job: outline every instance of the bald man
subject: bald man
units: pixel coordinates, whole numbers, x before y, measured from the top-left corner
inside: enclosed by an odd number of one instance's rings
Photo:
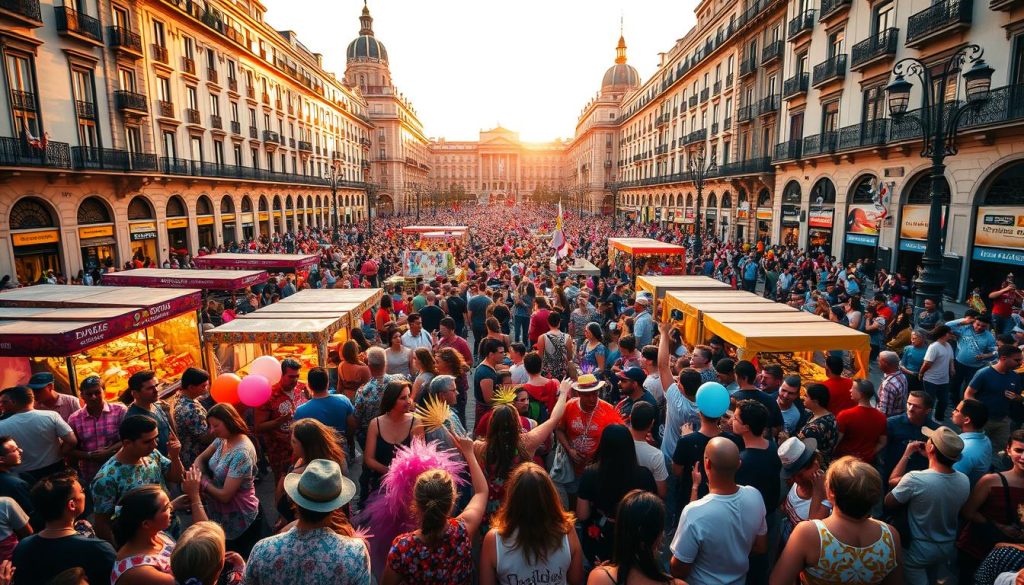
[[[709,485],[709,494],[687,505],[684,509],[671,548],[673,557],[670,566],[672,575],[694,585],[726,584],[740,585],[745,582],[751,553],[762,554],[767,551],[767,536],[766,513],[762,497],[756,488],[736,485],[735,475],[740,466],[739,448],[730,440],[723,437],[715,437],[708,443],[704,453],[704,463]]]

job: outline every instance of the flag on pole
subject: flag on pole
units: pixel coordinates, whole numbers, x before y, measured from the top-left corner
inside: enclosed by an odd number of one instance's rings
[[[558,214],[555,227],[552,236],[551,246],[555,251],[554,258],[563,258],[568,255],[569,251],[568,243],[563,231],[563,214],[561,202],[558,203]]]
[[[879,213],[878,218],[880,220],[886,218],[889,213],[889,209],[891,202],[891,193],[894,183],[880,183],[877,192],[873,198],[875,206]]]

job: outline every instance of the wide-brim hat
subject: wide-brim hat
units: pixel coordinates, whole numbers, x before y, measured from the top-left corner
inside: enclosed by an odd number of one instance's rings
[[[352,500],[356,493],[356,486],[351,480],[344,476],[338,463],[330,460],[316,459],[309,462],[302,473],[290,473],[284,478],[283,487],[288,496],[301,508],[315,512],[331,512],[343,506]]]
[[[941,454],[955,462],[961,459],[964,446],[963,439],[954,431],[945,425],[934,429],[926,427],[922,427],[921,431],[924,436],[931,440],[932,443]]]
[[[813,438],[808,438],[790,437],[779,446],[778,450],[778,454],[783,465],[782,475],[784,479],[788,479],[806,467],[817,451],[817,441]]]
[[[593,392],[602,388],[607,383],[597,379],[595,375],[591,374],[583,374],[577,378],[576,382],[571,385],[573,389],[578,392]]]

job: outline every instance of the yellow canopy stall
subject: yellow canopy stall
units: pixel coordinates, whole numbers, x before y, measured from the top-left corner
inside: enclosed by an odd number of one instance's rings
[[[613,266],[619,269],[626,268],[633,279],[639,274],[647,271],[646,267],[649,260],[654,262],[662,261],[669,262],[668,273],[682,271],[685,263],[687,249],[682,246],[647,238],[608,238],[609,252],[609,258]]]
[[[656,300],[664,297],[667,291],[717,291],[733,290],[730,285],[710,277],[704,276],[659,276],[641,275],[636,278],[636,290],[650,293]]]
[[[784,305],[780,305],[757,295],[744,291],[731,290],[709,291],[705,290],[691,291],[668,291],[661,301],[662,308],[661,313],[663,319],[669,319],[673,310],[679,310],[684,316],[681,329],[684,342],[691,346],[701,341],[702,337],[700,332],[701,322],[701,309],[705,306],[712,308],[723,308],[730,312],[740,312],[749,311],[750,307],[761,306],[778,306],[785,307],[782,311],[787,309],[794,310]],[[737,309],[729,311],[731,305]]]
[[[755,360],[759,353],[792,353],[805,360],[809,361],[815,351],[845,350],[854,352],[857,377],[866,377],[868,373],[870,348],[868,335],[845,326],[822,319],[820,323],[810,322],[784,322],[762,323],[724,322],[721,314],[704,315],[704,327],[709,334],[719,336],[727,343],[736,347],[739,359]]]

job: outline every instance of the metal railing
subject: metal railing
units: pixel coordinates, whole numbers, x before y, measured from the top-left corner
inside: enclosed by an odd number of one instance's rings
[[[783,50],[783,41],[777,40],[767,44],[763,49],[761,57],[761,64],[766,64],[781,57]]]
[[[99,20],[90,16],[81,13],[68,6],[54,6],[57,32],[76,34],[102,43],[101,26]]]
[[[91,147],[76,146],[71,148],[72,163],[75,170],[100,170],[123,171],[156,171],[158,167],[156,154],[135,153],[125,150]]]
[[[11,104],[13,109],[24,111],[37,111],[37,102],[35,93],[21,90],[13,90],[10,92],[11,100]]]
[[[29,167],[43,167],[71,169],[70,147],[67,143],[51,141],[47,142],[45,149],[33,147],[20,138],[0,137],[0,166]]]
[[[40,7],[38,0],[0,0],[0,9],[5,10],[11,13],[19,15],[35,22],[42,22]]]
[[[174,105],[173,102],[161,100],[158,100],[157,104],[158,106],[158,114],[160,117],[169,118],[173,119],[176,118]]]
[[[116,107],[121,111],[128,110],[144,112],[148,112],[148,107],[146,95],[140,93],[123,90],[114,91]]]
[[[237,135],[241,135],[241,126],[239,121],[230,121],[230,129],[233,134]]]
[[[788,26],[788,40],[792,41],[803,34],[812,30],[815,22],[816,11],[812,9],[806,11],[789,21]]]
[[[909,17],[907,25],[907,37],[906,42],[908,46],[943,31],[948,27],[968,24],[972,23],[973,0],[943,0]]]
[[[207,80],[213,83],[218,83],[218,72],[216,69],[208,67],[206,71]]]
[[[801,155],[802,140],[798,139],[793,139],[788,141],[780,143],[775,146],[775,150],[773,160],[778,161],[792,160],[799,159]]]
[[[788,99],[807,92],[808,90],[809,78],[809,74],[805,72],[793,76],[785,81],[783,85],[783,98]]]
[[[812,135],[803,139],[802,156],[805,157],[833,153],[836,151],[838,144],[838,131],[829,131],[821,134]]]
[[[780,95],[775,94],[761,99],[759,103],[758,110],[759,115],[763,115],[771,113],[777,112],[780,107]]]
[[[201,119],[200,110],[191,108],[185,108],[185,114],[186,122],[190,124],[197,125],[201,124]]]
[[[249,135],[250,139],[258,139],[259,134],[258,133],[258,128],[255,126],[250,126],[249,129]]]
[[[83,119],[89,119],[96,120],[96,111],[94,102],[79,100],[75,100],[76,117]]]
[[[723,126],[723,131],[731,129],[732,125],[732,117],[727,117],[724,119]]]
[[[233,92],[237,92],[238,88],[238,83],[237,78],[229,77],[227,81],[228,81],[228,89]]]
[[[182,56],[182,70],[186,73],[191,75],[195,75],[196,71],[195,60],[186,56]]]
[[[742,106],[738,109],[737,116],[737,122],[742,123],[747,122],[753,119],[757,112],[757,105],[755,104],[748,105]]]
[[[888,126],[888,119],[877,119],[868,121],[863,123],[840,128],[837,147],[838,151],[861,147],[882,145],[886,141]]]
[[[269,130],[264,130],[262,135],[264,142],[276,144],[280,144],[280,137],[278,132]]]
[[[299,140],[297,144],[298,144],[298,150],[308,152],[312,152],[312,146],[311,142],[307,141],[303,141]]]
[[[688,102],[688,106],[691,108],[696,107],[696,106],[698,102],[698,96],[694,95],[689,97]]]
[[[700,102],[702,103],[707,102],[710,96],[710,89],[706,87],[700,92]]]
[[[745,77],[755,72],[757,68],[757,63],[755,59],[751,57],[751,58],[741,61],[739,71],[740,78]]]
[[[830,81],[845,77],[847,61],[847,54],[838,54],[817,65],[813,69],[812,86],[816,87]]]
[[[124,27],[112,26],[108,26],[108,42],[111,47],[122,49],[138,54],[142,54],[142,41],[140,35]]]
[[[167,64],[169,59],[168,56],[168,51],[166,47],[158,44],[151,44],[151,55],[154,60],[161,63]]]
[[[231,165],[177,158],[161,157],[159,167],[161,172],[166,174],[205,177],[236,179],[258,181],[331,186],[331,182],[328,178],[290,173],[277,172],[237,165]],[[365,183],[356,181],[338,180],[338,187],[365,189]]]
[[[210,121],[211,127],[218,130],[223,129],[223,121],[221,116],[217,115],[211,115]]]
[[[842,9],[847,8],[852,4],[852,0],[821,0],[819,21],[825,21],[830,17],[839,13]]]
[[[688,145],[706,140],[707,136],[707,129],[701,129],[689,133],[684,140],[684,144]]]
[[[722,87],[722,82],[720,81],[716,81],[713,85],[713,95],[717,96],[721,93]]]
[[[888,28],[854,45],[851,50],[851,69],[864,65],[884,56],[893,56],[896,54],[899,28]]]

